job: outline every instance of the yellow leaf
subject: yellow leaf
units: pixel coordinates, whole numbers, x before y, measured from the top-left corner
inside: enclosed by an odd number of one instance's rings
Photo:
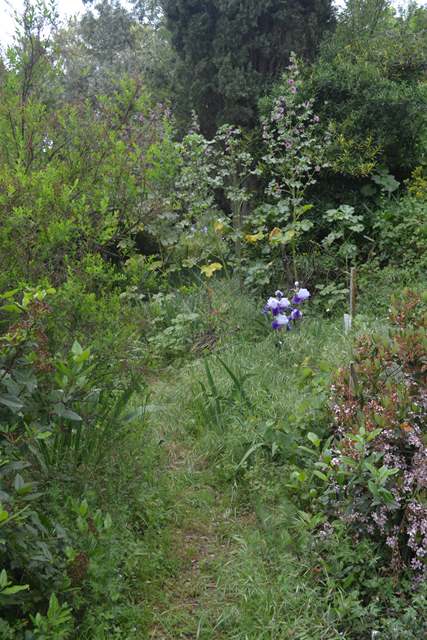
[[[214,231],[217,232],[221,232],[225,227],[224,223],[221,221],[219,220],[214,223]]]
[[[296,233],[294,229],[290,229],[286,231],[284,236],[283,239],[283,243],[289,242],[291,240],[295,237]]]
[[[273,227],[275,228],[271,230],[268,237],[269,240],[273,240],[276,238],[281,236],[282,234],[282,230],[277,227]]]
[[[255,234],[249,234],[245,235],[245,238],[246,242],[251,243],[255,243],[264,238],[264,234],[260,231]]]
[[[216,262],[217,263],[212,263],[205,265],[203,265],[200,269],[202,274],[204,274],[207,278],[211,278],[214,272],[222,269],[223,268],[221,264]]]
[[[296,234],[295,230],[289,228],[285,233],[281,230],[276,227],[270,232],[269,237],[269,241],[274,244],[285,244],[292,240]]]

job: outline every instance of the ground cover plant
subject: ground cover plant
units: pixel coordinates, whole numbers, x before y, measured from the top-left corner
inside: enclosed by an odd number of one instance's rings
[[[238,3],[141,0],[86,2],[83,15],[62,22],[54,3],[25,0],[13,39],[1,46],[0,78],[0,638],[19,640],[201,639],[260,640],[422,640],[427,634],[426,267],[427,174],[426,7],[414,6],[398,11],[382,0],[349,1],[339,12],[326,0],[305,14],[301,4],[247,1]]]

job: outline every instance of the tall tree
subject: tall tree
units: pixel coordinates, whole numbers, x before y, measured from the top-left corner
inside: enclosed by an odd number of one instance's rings
[[[118,0],[102,0],[94,2],[86,0],[87,10],[81,17],[72,19],[56,36],[56,42],[62,54],[65,86],[69,97],[87,96],[93,97],[99,94],[112,94],[125,76],[129,76],[151,89],[156,99],[164,99],[168,94],[173,66],[172,61],[173,52],[169,42],[169,35],[155,14],[155,4],[150,0],[135,0],[134,7],[125,6]]]
[[[246,126],[253,124],[256,114],[256,106],[259,98],[281,74],[289,59],[290,52],[294,51],[304,58],[313,58],[324,32],[332,26],[334,20],[331,0],[208,0],[204,2],[197,0],[161,0],[167,25],[172,35],[172,42],[179,56],[181,81],[187,97],[187,105],[195,109],[198,114],[202,129],[206,134],[211,135],[219,125],[227,121]]]

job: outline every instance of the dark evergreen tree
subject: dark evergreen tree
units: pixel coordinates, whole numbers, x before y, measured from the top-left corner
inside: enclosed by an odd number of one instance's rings
[[[306,59],[314,57],[323,34],[334,22],[331,0],[205,0],[161,0],[168,28],[172,35],[172,42],[179,56],[181,83],[184,88],[187,106],[195,109],[198,114],[203,132],[212,134],[217,126],[227,121],[247,126],[255,122],[257,100],[280,75],[288,61],[290,52],[294,51]]]

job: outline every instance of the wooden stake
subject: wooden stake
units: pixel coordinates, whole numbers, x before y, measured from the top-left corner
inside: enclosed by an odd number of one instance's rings
[[[358,395],[359,389],[359,385],[357,373],[354,362],[350,362],[350,388],[352,391],[354,395]]]
[[[356,310],[356,268],[352,266],[350,273],[350,315],[353,320]]]

